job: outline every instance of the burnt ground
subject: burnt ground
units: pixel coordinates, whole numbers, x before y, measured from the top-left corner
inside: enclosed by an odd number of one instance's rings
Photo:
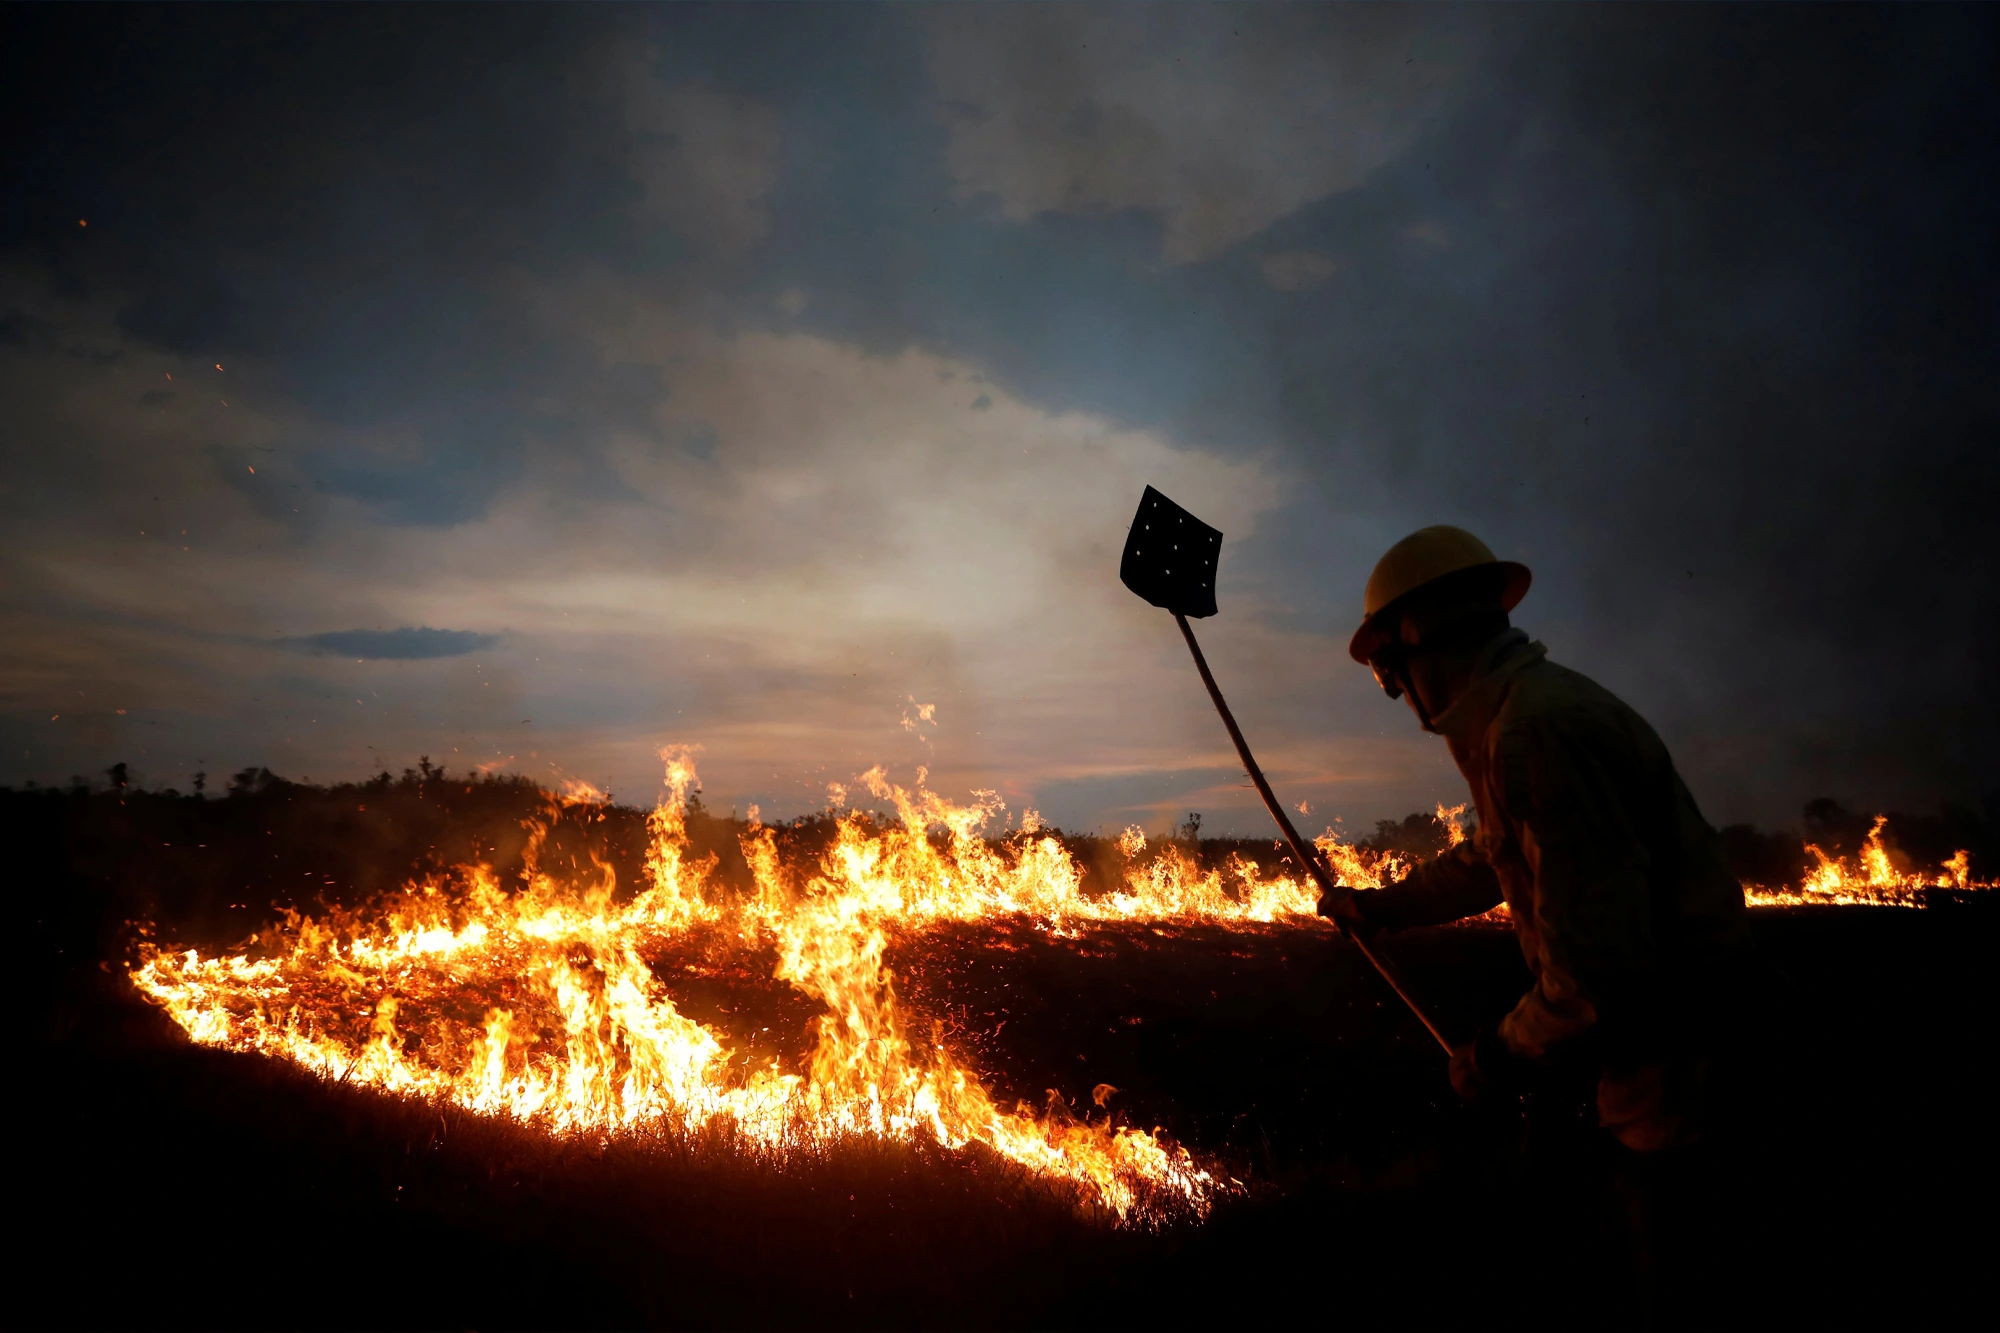
[[[1002,1165],[972,1155],[866,1144],[777,1170],[704,1140],[558,1144],[528,1130],[321,1082],[270,1061],[193,1048],[119,980],[117,915],[146,893],[166,936],[253,928],[292,875],[297,829],[273,838],[270,812],[218,800],[164,837],[139,807],[1,797],[25,994],[13,1102],[8,1322],[24,1326],[1123,1326],[1300,1323],[1364,1327],[1620,1325],[1637,1312],[1563,1299],[1587,1283],[1583,1261],[1533,1230],[1502,1167],[1512,1122],[1457,1107],[1434,1049],[1348,946],[1315,928],[1115,927],[1061,941],[1023,921],[948,928],[898,940],[890,952],[899,995],[1007,1096],[1043,1105],[1052,1090],[1085,1115],[1092,1085],[1113,1083],[1112,1112],[1180,1139],[1245,1183],[1205,1224],[1152,1233],[1108,1229]],[[2000,913],[1977,897],[1924,910],[1848,909],[1756,914],[1762,993],[1745,1010],[1699,1226],[1711,1249],[1687,1321],[1706,1326],[1989,1326],[1994,1158],[1984,1070]],[[1525,976],[1507,933],[1450,928],[1396,938],[1392,950],[1453,1030],[1467,1030],[1508,1003]],[[689,974],[688,1012],[730,1027],[742,1004],[784,1007],[784,997]],[[222,873],[156,867],[179,833],[228,864]],[[436,841],[477,823],[464,811],[412,829]]]

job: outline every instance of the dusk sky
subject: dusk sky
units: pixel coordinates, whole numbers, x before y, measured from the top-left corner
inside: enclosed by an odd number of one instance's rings
[[[1712,821],[1789,822],[1809,797],[1913,809],[2000,799],[2000,189],[2000,12],[1992,8],[1447,6],[13,7],[0,14],[0,625],[0,783],[63,783],[124,760],[147,786],[258,765],[323,782],[433,761],[583,779],[650,804],[662,744],[694,744],[710,805],[795,816],[875,763],[957,798],[984,787],[1067,828],[1166,827],[1196,809],[1208,830],[1270,832],[1170,620],[1118,584],[1118,550],[1148,482],[1225,532],[1218,614],[1197,631],[1261,762],[1313,832],[1465,799],[1446,752],[1344,654],[1375,557],[1414,527],[1456,522],[1536,572],[1516,622],[1655,723]]]

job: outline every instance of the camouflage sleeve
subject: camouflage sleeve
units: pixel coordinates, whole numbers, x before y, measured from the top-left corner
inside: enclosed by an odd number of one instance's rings
[[[1391,931],[1446,923],[1485,912],[1503,900],[1502,888],[1492,868],[1469,842],[1462,842],[1441,855],[1416,867],[1404,880],[1383,889],[1363,892],[1363,910],[1370,923]]]
[[[1537,1061],[1600,1030],[1608,997],[1630,994],[1652,967],[1654,950],[1650,896],[1650,854],[1626,800],[1632,758],[1617,731],[1572,721],[1566,726],[1543,720],[1504,732],[1498,746],[1502,797],[1535,884],[1535,984],[1501,1023],[1500,1034],[1514,1053]]]

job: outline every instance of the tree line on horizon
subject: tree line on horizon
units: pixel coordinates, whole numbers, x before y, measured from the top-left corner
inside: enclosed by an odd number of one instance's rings
[[[77,774],[66,787],[43,786],[30,779],[20,790],[0,784],[0,800],[59,799],[89,808],[108,800],[137,814],[132,803],[147,807],[247,804],[263,810],[278,805],[339,807],[351,799],[363,814],[369,798],[396,806],[428,800],[434,817],[496,814],[494,803],[524,807],[544,803],[547,792],[535,779],[519,773],[471,771],[455,775],[425,754],[395,775],[385,768],[366,780],[330,783],[286,779],[265,766],[247,766],[230,775],[219,799],[209,796],[209,773],[193,773],[188,793],[170,785],[148,788],[135,781],[129,764],[120,762],[104,771],[101,783]],[[1808,844],[1838,858],[1856,855],[1874,825],[1874,815],[1823,795],[1805,803],[1796,826],[1767,830],[1745,822],[1719,829],[1729,861],[1744,882],[1769,885],[1795,882],[1812,863]],[[1888,812],[1885,839],[1892,852],[1923,868],[1938,865],[1962,848],[1970,851],[1975,865],[1989,871],[2000,848],[2000,812],[1949,801],[1933,813]],[[1449,830],[1434,812],[1416,811],[1399,820],[1382,819],[1354,842],[1366,849],[1423,860],[1449,846]],[[1276,839],[1203,836],[1201,813],[1191,812],[1166,840],[1205,863],[1219,863],[1232,852],[1263,862]],[[716,835],[746,825],[733,811],[724,817],[706,809],[698,787],[690,797],[691,826]],[[1067,831],[1053,826],[1047,828],[1087,864],[1102,859],[1094,843],[1109,841],[1102,834]],[[829,826],[836,814],[828,809],[780,822],[776,827],[800,831]],[[877,821],[887,816],[864,808],[858,812]],[[634,808],[612,803],[605,809],[638,813]],[[697,841],[734,842],[734,837],[705,837]]]

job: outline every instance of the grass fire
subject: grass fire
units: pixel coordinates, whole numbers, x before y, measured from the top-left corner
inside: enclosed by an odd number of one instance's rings
[[[1115,1085],[1099,1082],[1079,1110],[1053,1089],[1045,1105],[1003,1108],[932,1023],[900,1005],[886,958],[892,934],[917,938],[934,926],[1011,919],[1063,940],[1090,926],[1284,924],[1297,931],[1325,931],[1307,883],[1235,852],[1205,868],[1172,843],[1150,856],[1137,828],[1120,837],[1110,887],[1088,895],[1078,861],[1026,811],[1010,836],[989,836],[1001,805],[988,793],[960,806],[921,786],[907,791],[873,769],[859,783],[893,815],[830,812],[808,823],[831,834],[821,846],[750,819],[737,842],[749,883],[733,890],[718,873],[717,855],[691,856],[687,823],[696,774],[687,750],[666,751],[666,793],[647,819],[643,879],[627,885],[599,848],[558,865],[550,850],[604,818],[597,794],[553,795],[526,821],[518,882],[505,884],[490,863],[456,866],[366,904],[314,917],[291,913],[225,953],[142,942],[131,980],[196,1042],[287,1059],[327,1079],[510,1118],[556,1134],[723,1131],[744,1153],[782,1158],[860,1136],[982,1147],[1034,1174],[1074,1185],[1082,1201],[1128,1223],[1204,1217],[1218,1191],[1242,1186],[1118,1115]],[[1878,819],[1861,852],[1862,871],[1811,847],[1818,864],[1802,885],[1759,889],[1760,902],[1914,902],[1923,888],[1973,888],[1963,850],[1933,879],[1892,870]],[[772,1036],[753,994],[722,1023],[696,1022],[674,999],[675,984],[763,971],[818,1008],[807,1049]],[[1352,883],[1378,886],[1408,869],[1402,853],[1356,847],[1328,832],[1317,845]],[[1462,839],[1457,810],[1439,809],[1448,845]]]
[[[655,807],[636,811],[583,787],[549,792],[521,779],[424,771],[322,789],[246,769],[221,801],[126,789],[5,794],[16,845],[46,847],[42,873],[77,884],[75,909],[56,931],[55,1058],[75,1085],[102,1089],[82,1131],[144,1142],[121,1112],[144,1085],[194,1143],[233,1123],[207,1155],[278,1152],[298,1170],[378,1177],[393,1215],[461,1216],[456,1193],[478,1184],[473,1236],[527,1226],[520,1182],[577,1232],[539,1245],[582,1273],[612,1262],[596,1214],[639,1235],[621,1179],[672,1212],[694,1197],[735,1200],[685,1274],[708,1321],[735,1319],[700,1274],[733,1271],[744,1225],[780,1238],[824,1208],[873,1217],[884,1245],[919,1246],[949,1290],[1052,1242],[1071,1251],[994,1308],[1048,1323],[1056,1307],[1116,1319],[1102,1302],[1173,1256],[1277,1249],[1299,1206],[1354,1213],[1359,1254],[1409,1234],[1411,1202],[1457,1195],[1456,1128],[1425,1036],[1321,917],[1285,849],[1270,841],[1202,838],[1195,820],[1168,837],[1070,835],[976,792],[961,802],[871,770],[822,813],[774,824],[707,811],[688,750],[671,751]],[[1818,974],[1858,949],[1904,957],[1910,940],[1985,928],[1978,826],[1905,817],[1862,819],[1820,802],[1801,837],[1727,831],[1745,874],[1788,871],[1751,892],[1766,950],[1829,1001],[1841,988]],[[1455,1022],[1520,983],[1502,911],[1396,941],[1398,956]],[[1350,840],[1327,832],[1316,845],[1351,883],[1389,883],[1466,837],[1465,811],[1439,808]],[[825,1318],[850,1307],[845,1276],[819,1272],[760,1295],[761,1318]],[[682,1322],[621,1276],[597,1294],[612,1319]],[[924,1247],[1011,1218],[975,1257]],[[928,1285],[893,1295],[874,1276],[861,1282],[874,1311],[906,1309]],[[63,967],[63,951],[127,960],[109,972]],[[164,1014],[181,1045],[155,1033],[143,1014]]]

